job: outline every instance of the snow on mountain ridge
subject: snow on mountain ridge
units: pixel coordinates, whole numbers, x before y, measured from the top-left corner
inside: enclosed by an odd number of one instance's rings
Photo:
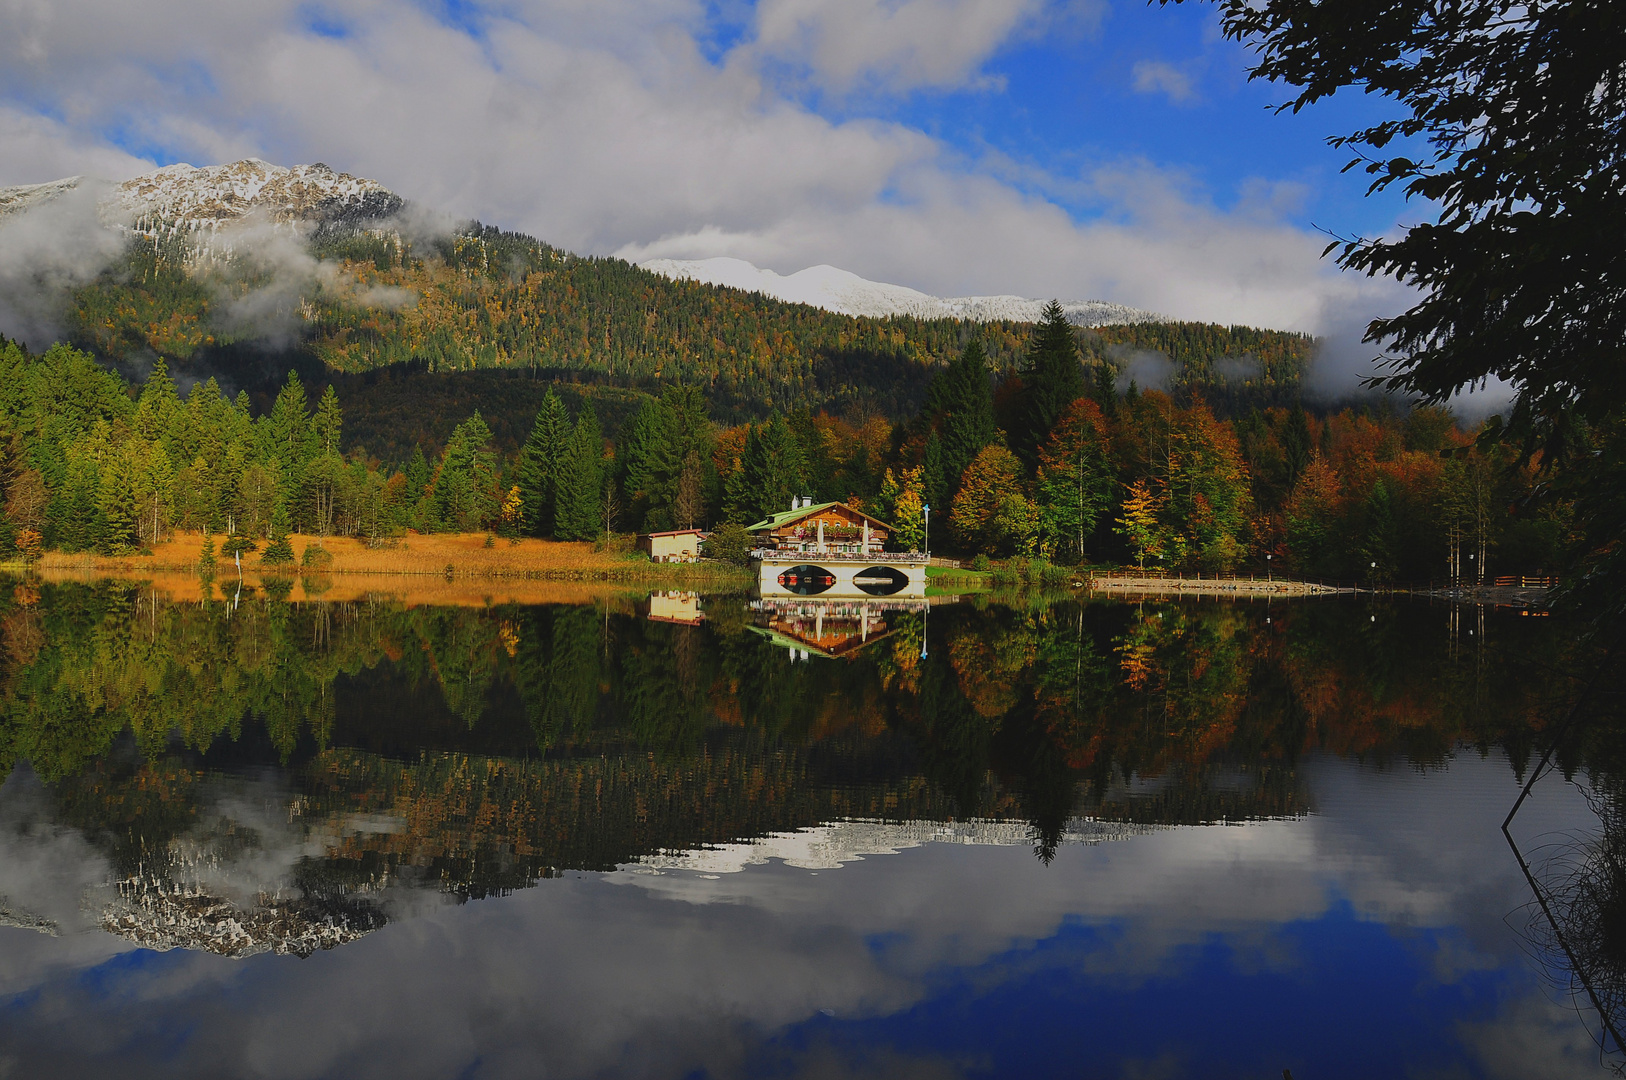
[[[216,166],[168,165],[113,186],[99,199],[98,214],[106,225],[151,237],[180,232],[210,237],[194,251],[194,258],[231,258],[230,225],[259,220],[281,227],[332,221],[370,222],[388,218],[403,208],[402,200],[376,181],[338,172],[321,163],[286,168],[253,158]],[[1011,295],[940,298],[904,286],[868,280],[846,270],[821,264],[784,277],[740,259],[713,258],[691,261],[656,259],[639,264],[646,269],[672,278],[733,287],[842,314],[883,318],[893,316],[1037,322],[1046,301]],[[99,196],[105,181],[72,177],[43,184],[0,188],[0,221],[87,187]],[[1114,303],[1093,301],[1063,301],[1063,310],[1074,325],[1091,326],[1167,321],[1167,316]]]
[[[135,224],[138,231],[149,232],[159,223],[212,230],[260,213],[277,225],[350,216],[382,216],[399,208],[402,201],[378,182],[335,171],[323,163],[286,168],[252,158],[224,165],[200,167],[183,164],[168,165],[113,186],[100,205],[100,214],[107,223]],[[49,202],[83,186],[103,183],[76,176],[42,184],[0,188],[0,218]]]
[[[252,158],[225,165],[200,167],[183,164],[170,165],[123,182],[112,200],[113,207],[135,218],[148,218],[218,227],[259,211],[278,224],[328,217],[370,199],[400,203],[381,183],[334,171],[323,163],[286,168]]]
[[[1037,322],[1047,301],[1011,295],[940,298],[907,287],[865,279],[849,271],[826,265],[812,266],[787,277],[739,259],[720,257],[701,260],[652,259],[639,264],[643,268],[677,280],[690,280],[756,292],[789,302],[803,303],[841,314],[882,318],[903,315],[921,318],[954,318],[980,322],[1000,320]],[[1168,316],[1105,301],[1063,301],[1061,305],[1069,321],[1080,327],[1167,321]]]
[[[0,221],[9,215],[23,213],[35,207],[61,197],[77,189],[87,181],[83,176],[74,176],[39,184],[4,187],[0,187]]]

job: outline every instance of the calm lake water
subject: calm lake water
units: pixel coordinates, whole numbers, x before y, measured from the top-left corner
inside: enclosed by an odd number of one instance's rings
[[[1120,603],[753,604],[746,596],[615,598],[589,606],[404,608],[386,601],[292,603],[252,592],[232,602],[173,603],[133,585],[0,584],[0,1077],[1160,1077],[1591,1076],[1611,1073],[1540,913],[1501,825],[1557,716],[1567,633],[1551,619],[1409,602]],[[1584,761],[1538,781],[1512,832],[1540,878],[1579,864],[1601,834]]]

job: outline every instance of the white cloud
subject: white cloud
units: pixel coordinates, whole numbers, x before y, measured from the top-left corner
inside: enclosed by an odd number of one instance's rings
[[[75,175],[124,178],[154,168],[154,162],[108,146],[100,140],[77,131],[59,121],[11,106],[0,104],[0,173],[0,186],[42,183]]]
[[[893,91],[921,88],[951,88],[979,82],[978,68],[1017,31],[1040,17],[1044,0],[764,0],[757,6],[757,37],[752,50],[757,56],[804,66],[819,87],[843,94],[871,82]]]
[[[1177,104],[1186,104],[1196,99],[1196,92],[1191,74],[1176,66],[1164,61],[1147,61],[1138,61],[1132,68],[1133,89],[1141,93],[1161,93]]]
[[[243,6],[168,0],[133,6],[98,0],[0,0],[0,132],[25,130],[1,165],[13,182],[80,170],[122,178],[148,163],[112,148],[97,133],[119,130],[128,144],[165,146],[199,164],[253,155],[288,164],[318,160],[379,181],[423,204],[530,232],[575,251],[682,258],[733,255],[788,274],[821,262],[940,295],[1007,293],[1116,301],[1188,318],[1313,330],[1388,301],[1389,290],[1333,271],[1319,256],[1321,238],[1286,223],[1279,191],[1223,211],[1178,175],[1133,161],[1035,185],[998,157],[969,161],[926,133],[897,122],[865,117],[855,96],[839,121],[799,103],[809,84],[834,94],[976,86],[999,48],[1057,20],[1085,23],[1099,4],[1048,7],[1037,0],[766,0],[743,24],[743,38],[718,58],[707,54],[709,9],[695,0],[620,0],[610,9],[573,0],[529,0],[483,11],[472,36],[415,6],[374,0],[334,0],[318,9],[290,0]],[[1053,200],[1083,191],[1100,216],[1080,221]],[[313,12],[346,33],[328,37],[307,29]]]
[[[1530,895],[1497,826],[1520,785],[1504,756],[1461,753],[1444,770],[1382,769],[1317,756],[1303,764],[1317,813],[1295,821],[1169,829],[1095,846],[1066,845],[1047,867],[1026,848],[933,844],[813,873],[777,862],[709,879],[696,873],[567,875],[505,897],[449,908],[430,902],[374,934],[302,961],[273,956],[241,961],[181,952],[160,963],[96,969],[120,944],[98,935],[62,941],[0,927],[0,988],[16,997],[5,1036],[20,1076],[87,1076],[116,1061],[122,1075],[360,1076],[488,1076],[748,1076],[751,1049],[827,1009],[839,1019],[895,1015],[961,982],[985,992],[1051,965],[1121,992],[1153,980],[1182,980],[1194,945],[1226,947],[1237,966],[1292,974],[1302,966],[1293,928],[1349,906],[1356,918],[1405,936],[1420,973],[1447,984],[1469,972],[1501,971],[1492,1008],[1461,1002],[1463,1048],[1488,1075],[1579,1075],[1594,1056],[1574,1021],[1549,1006],[1504,918]],[[50,815],[19,800],[15,780],[0,795],[0,825],[32,824],[25,841],[0,836],[0,888],[39,909],[71,911],[78,892],[109,869],[73,830],[43,828]],[[273,792],[249,789],[210,803],[207,818],[259,826],[267,857],[228,881],[243,889],[278,885],[301,850]],[[1538,786],[1515,828],[1525,840],[1595,820],[1579,792],[1556,777]],[[1032,945],[1078,925],[1106,929],[1089,948],[1048,959]]]

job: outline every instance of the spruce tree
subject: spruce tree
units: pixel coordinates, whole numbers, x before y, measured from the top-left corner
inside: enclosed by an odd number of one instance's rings
[[[670,527],[672,505],[675,500],[677,477],[682,460],[676,453],[675,419],[662,402],[652,399],[646,401],[624,430],[619,458],[625,463],[624,490],[635,521],[641,521],[646,529],[662,529]]]
[[[296,559],[288,535],[290,523],[285,509],[279,504],[272,517],[269,541],[261,556],[261,565],[282,567],[292,565]]]
[[[173,380],[168,373],[166,361],[159,357],[138,398],[136,414],[136,426],[143,438],[156,441],[161,440],[168,442],[176,428],[175,421],[182,408]]]
[[[602,509],[601,501],[603,477],[603,435],[591,402],[585,400],[568,442],[558,478],[555,535],[560,540],[591,540],[599,534]]]
[[[414,446],[413,453],[404,471],[409,497],[414,504],[422,497],[432,478],[432,472],[423,451],[421,444]]]
[[[446,526],[459,531],[472,531],[484,527],[496,518],[498,511],[496,456],[490,448],[491,432],[477,410],[469,419],[458,425],[447,441],[435,487],[435,508],[440,521]]]
[[[1047,439],[1053,427],[1074,401],[1084,394],[1084,385],[1080,354],[1074,331],[1058,302],[1052,300],[1044,309],[1041,322],[1034,331],[1023,369],[1024,400],[1021,412],[1022,422],[1012,439],[1016,450],[1030,468],[1036,464],[1038,447]]]
[[[928,437],[922,461],[922,474],[921,483],[925,504],[931,507],[942,507],[947,505],[949,499],[942,441],[937,431],[933,430]]]
[[[757,425],[748,425],[743,448],[736,467],[726,479],[724,494],[724,514],[727,521],[743,525],[757,521],[760,500],[755,483],[764,471],[761,463],[762,449]]]
[[[964,470],[983,448],[993,443],[997,437],[992,390],[983,346],[980,339],[972,338],[960,358],[942,376],[943,385],[937,396],[941,419],[942,459],[941,473],[943,490],[936,493],[939,504],[946,504],[958,486]]]
[[[310,456],[337,456],[340,452],[340,444],[342,429],[342,411],[333,385],[329,383],[325,388],[314,415],[309,424]]]
[[[800,442],[783,416],[777,415],[754,432],[755,441],[748,437],[745,457],[742,461],[745,500],[752,514],[761,518],[790,509],[793,499],[805,493],[807,483],[805,461]]]
[[[571,425],[565,407],[554,391],[550,388],[535,419],[530,435],[522,449],[518,466],[518,483],[524,504],[524,527],[529,534],[540,536],[550,535],[555,531],[556,483],[571,432]]]
[[[278,463],[281,480],[280,496],[285,503],[294,504],[303,490],[305,467],[309,451],[309,424],[307,394],[296,372],[290,371],[288,379],[274,403],[272,410],[259,421],[262,458]]]

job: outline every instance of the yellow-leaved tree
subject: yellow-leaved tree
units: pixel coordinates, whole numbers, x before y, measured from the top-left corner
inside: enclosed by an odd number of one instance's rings
[[[967,549],[991,555],[1014,554],[1029,555],[1033,552],[1039,529],[1039,511],[1024,491],[1023,472],[1020,462],[1006,447],[995,444],[981,450],[964,472],[950,515],[950,525],[956,536]]]

